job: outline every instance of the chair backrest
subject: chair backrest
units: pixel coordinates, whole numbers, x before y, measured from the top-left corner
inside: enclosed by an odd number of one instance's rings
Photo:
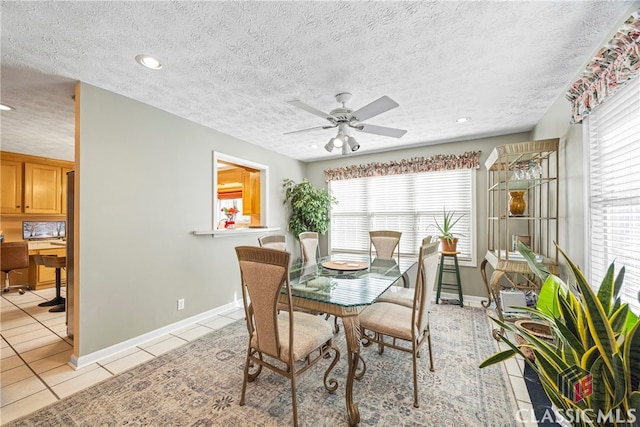
[[[0,257],[1,271],[6,272],[13,270],[25,268],[29,266],[28,244],[25,240],[20,242],[3,242],[0,246]]]
[[[427,244],[432,242],[433,237],[432,235],[428,235],[423,238],[422,241],[421,245],[423,246]]]
[[[370,239],[370,258],[372,254],[371,247],[375,248],[376,257],[382,259],[392,259],[396,250],[397,252],[398,263],[400,258],[399,249],[399,244],[402,233],[397,231],[383,230],[369,231]]]
[[[428,324],[428,312],[433,296],[434,287],[437,271],[439,242],[435,241],[422,246],[421,245],[418,262],[418,270],[416,280],[416,288],[414,294],[414,319],[413,323],[417,332],[420,333],[425,330]]]
[[[289,320],[293,318],[291,296],[289,285],[289,269],[290,253],[281,250],[251,246],[239,246],[235,248],[240,267],[242,292],[247,324],[250,336],[255,332],[259,350],[271,356],[279,358],[281,347],[278,332],[278,303],[283,282],[288,295]],[[291,340],[291,336],[281,338]],[[294,330],[290,326],[290,331]]]
[[[269,235],[263,236],[258,238],[259,245],[262,247],[276,249],[283,251],[287,250],[286,249],[286,235]]]
[[[301,256],[304,261],[314,261],[320,257],[319,250],[319,234],[316,232],[304,232],[299,234],[300,245],[301,247]]]

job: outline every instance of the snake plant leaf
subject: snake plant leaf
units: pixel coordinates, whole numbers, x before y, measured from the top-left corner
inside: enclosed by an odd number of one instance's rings
[[[581,361],[580,366],[587,371],[591,371],[592,367],[595,362],[600,356],[597,346],[594,345],[588,349],[583,355]]]
[[[585,348],[579,338],[575,335],[573,331],[566,326],[560,319],[556,319],[554,322],[555,327],[558,333],[557,339],[561,339],[565,343],[565,347],[568,347],[575,351],[576,356],[574,362],[576,365],[581,360],[585,352]]]
[[[625,374],[624,367],[624,362],[619,352],[613,356],[613,365],[614,369],[613,382],[613,390],[614,388],[612,408],[618,408],[623,401],[626,395],[627,389],[627,378]]]
[[[478,368],[483,368],[503,361],[508,359],[518,354],[518,352],[510,348],[509,349],[499,352],[482,361]]]
[[[630,415],[632,413],[636,418],[637,423],[640,416],[640,391],[634,391],[630,394],[629,399],[629,411]]]
[[[608,268],[606,273],[601,282],[597,295],[598,299],[602,305],[604,310],[607,314],[607,315],[611,314],[611,305],[614,298],[614,263],[611,263]]]
[[[558,304],[559,310],[559,316],[555,319],[562,319],[565,325],[571,332],[575,336],[582,342],[584,336],[584,332],[581,328],[580,322],[578,323],[576,314],[571,306],[570,301],[563,297],[561,297]]]
[[[559,290],[561,289],[561,280],[556,276],[552,275],[548,275],[539,291],[538,298],[536,305],[537,309],[551,317],[555,318],[559,316],[558,299]]]
[[[623,347],[623,357],[625,364],[625,369],[627,377],[627,383],[629,386],[628,392],[636,391],[640,391],[640,322],[637,322],[632,328],[628,330]],[[640,411],[638,411],[638,415],[640,418]]]
[[[591,399],[591,408],[597,413],[598,411],[605,412],[607,411],[607,393],[602,391],[606,389],[605,381],[603,377],[604,363],[602,357],[599,356],[593,364],[589,372],[592,377],[592,386],[595,393],[592,394]]]
[[[602,305],[588,283],[582,272],[564,252],[558,248],[567,262],[575,276],[585,308],[584,313],[589,327],[590,333],[599,349],[605,364],[610,372],[613,373],[613,363],[611,359],[612,355],[618,352],[618,347],[612,330],[608,322],[608,318],[604,310]]]
[[[525,244],[521,241],[519,241],[517,247],[518,252],[524,257],[528,264],[532,272],[543,282],[545,282],[550,273],[546,266],[542,263],[538,262],[536,258],[536,254]]]
[[[609,323],[616,337],[626,330],[628,317],[629,308],[627,304],[623,304],[622,306],[612,313],[609,319]]]

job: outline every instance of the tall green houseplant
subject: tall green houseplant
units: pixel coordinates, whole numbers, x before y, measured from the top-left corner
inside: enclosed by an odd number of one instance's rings
[[[289,204],[291,211],[288,226],[291,231],[297,239],[300,233],[309,231],[316,232],[323,234],[328,231],[330,223],[330,218],[329,214],[332,205],[337,203],[336,199],[330,195],[327,189],[318,190],[314,187],[305,178],[301,183],[296,183],[288,178],[283,181],[283,186],[285,197],[284,203]]]
[[[546,322],[550,326],[554,339],[552,343],[542,340],[518,324],[505,323],[495,318],[491,319],[505,329],[526,338],[526,344],[514,344],[504,333],[500,338],[510,347],[490,357],[481,363],[480,368],[503,361],[517,354],[522,355],[522,347],[534,349],[535,361],[524,358],[536,372],[549,399],[559,410],[560,414],[574,426],[637,426],[640,422],[640,323],[637,317],[618,296],[624,279],[624,266],[614,278],[614,263],[611,264],[597,292],[593,291],[580,269],[559,249],[575,277],[576,287],[571,288],[556,276],[540,270],[529,248],[520,243],[518,248],[536,274],[546,279],[540,291],[541,298],[535,308],[521,308]]]

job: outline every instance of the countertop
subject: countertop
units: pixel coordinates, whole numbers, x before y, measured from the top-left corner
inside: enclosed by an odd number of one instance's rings
[[[45,240],[43,241],[29,241],[28,246],[29,250],[55,249],[64,248],[66,247],[66,241],[60,240]]]

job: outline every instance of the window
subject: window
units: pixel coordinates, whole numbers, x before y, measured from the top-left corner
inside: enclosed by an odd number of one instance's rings
[[[330,235],[330,252],[369,252],[369,231],[386,229],[401,231],[400,252],[407,255],[416,255],[422,239],[429,234],[435,236],[440,234],[435,226],[435,218],[440,224],[444,208],[465,216],[456,224],[455,232],[464,236],[458,242],[459,258],[462,265],[476,265],[475,246],[475,170],[463,169],[459,170],[370,177],[330,181],[329,188],[333,196],[338,200],[338,204],[333,206],[331,211],[332,221]]]
[[[214,151],[213,166],[213,229],[224,228],[225,224],[229,219],[223,212],[224,208],[234,208],[239,211],[235,218],[234,227],[238,228],[259,225],[268,223],[266,216],[267,210],[266,202],[268,198],[266,193],[268,178],[268,167],[266,166],[220,153]]]
[[[625,265],[624,284],[620,294],[622,301],[627,302],[634,313],[640,314],[640,304],[637,299],[640,288],[640,181],[637,176],[640,169],[640,157],[638,151],[640,144],[640,78],[635,78],[628,85],[591,112],[586,121],[587,129],[585,136],[588,140],[588,154],[589,182],[587,190],[587,215],[588,231],[586,238],[588,248],[587,259],[589,281],[595,286],[599,285],[609,265],[615,261],[616,272]]]

